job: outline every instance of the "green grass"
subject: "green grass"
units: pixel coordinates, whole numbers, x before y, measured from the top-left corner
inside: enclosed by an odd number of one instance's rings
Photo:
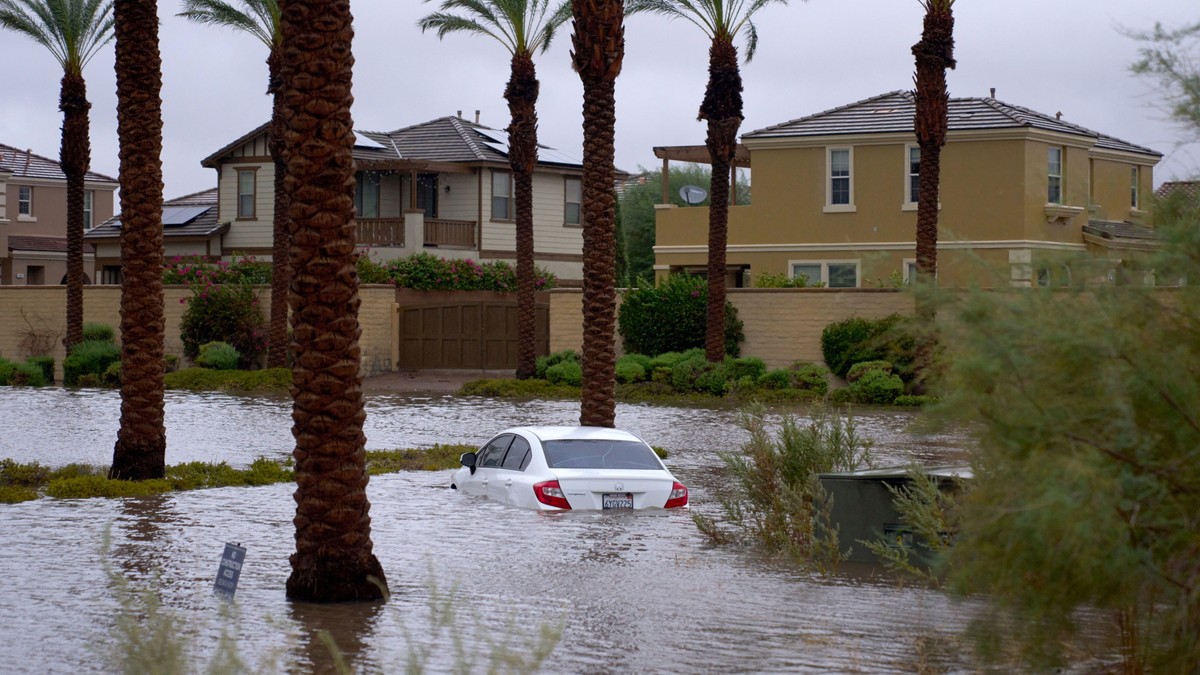
[[[378,451],[367,451],[367,468],[369,476],[400,471],[436,471],[460,467],[460,458],[463,453],[477,451],[477,446],[464,444],[436,444],[429,449],[413,449]]]
[[[249,371],[231,370],[216,370],[201,368],[186,368],[165,375],[164,381],[166,388],[194,391],[260,392],[287,391],[292,385],[291,369],[279,368]]]

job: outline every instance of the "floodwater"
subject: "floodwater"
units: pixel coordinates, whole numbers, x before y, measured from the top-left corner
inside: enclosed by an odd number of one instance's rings
[[[529,512],[471,498],[448,489],[449,472],[407,472],[373,477],[369,486],[374,546],[393,595],[388,603],[318,606],[287,602],[283,594],[294,544],[292,485],[204,490],[138,499],[42,500],[0,507],[0,608],[8,657],[0,671],[22,673],[110,672],[114,616],[145,613],[116,590],[113,577],[125,578],[133,589],[155,588],[198,672],[206,669],[223,634],[234,636],[242,660],[267,672],[332,672],[334,660],[318,633],[328,631],[354,673],[402,672],[416,659],[434,673],[473,663],[473,672],[487,670],[489,656],[505,647],[524,654],[544,625],[561,629],[561,639],[542,667],[553,673],[665,672],[895,672],[975,670],[960,634],[979,606],[930,590],[901,586],[872,570],[848,569],[827,577],[804,573],[746,550],[710,547],[685,511],[602,514]],[[119,396],[110,391],[4,388],[0,390],[0,457],[58,466],[70,462],[109,463],[119,416]],[[258,456],[283,457],[290,453],[290,400],[171,392],[167,397],[168,463],[223,460],[241,467]],[[524,423],[577,424],[577,401],[511,402],[482,398],[372,397],[367,401],[367,448],[423,447],[438,442],[479,444],[505,426]],[[669,450],[668,466],[691,488],[692,510],[718,515],[713,495],[725,482],[717,450],[736,449],[746,438],[733,410],[619,404],[616,423]],[[909,430],[916,413],[886,410],[859,413],[859,431],[874,441],[879,464],[960,462],[970,441],[961,430],[928,435]],[[239,542],[248,549],[235,600],[230,606],[211,592],[225,542]],[[453,619],[435,622],[436,609],[453,608]]]

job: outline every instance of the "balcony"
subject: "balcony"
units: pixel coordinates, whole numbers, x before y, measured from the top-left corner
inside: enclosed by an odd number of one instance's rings
[[[460,249],[477,249],[476,234],[476,223],[472,221],[465,221],[434,219],[425,219],[423,228],[424,236],[424,247],[430,247]]]
[[[358,218],[357,223],[357,241],[358,245],[383,246],[403,246],[405,242],[405,220],[401,218]]]
[[[426,219],[420,210],[411,210],[402,218],[357,218],[357,243],[361,246],[384,247],[406,247],[409,238],[421,240],[412,242],[415,251],[427,248],[477,250],[478,245],[476,233],[477,225],[475,221],[468,221],[437,219]]]

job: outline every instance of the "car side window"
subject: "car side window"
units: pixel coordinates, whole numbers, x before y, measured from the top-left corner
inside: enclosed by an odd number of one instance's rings
[[[503,461],[502,468],[506,469],[519,471],[523,470],[528,464],[531,452],[530,444],[523,437],[515,436]]]
[[[507,449],[514,436],[505,434],[493,439],[484,449],[481,453],[477,462],[477,466],[486,468],[489,467],[493,468],[500,467]]]

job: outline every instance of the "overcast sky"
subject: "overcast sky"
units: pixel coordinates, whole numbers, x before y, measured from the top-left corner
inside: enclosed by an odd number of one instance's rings
[[[948,74],[951,97],[981,97],[994,87],[1000,100],[1033,109],[1164,153],[1154,182],[1200,175],[1200,147],[1178,145],[1180,130],[1166,119],[1152,82],[1131,76],[1127,66],[1136,59],[1138,43],[1122,35],[1120,28],[1149,29],[1156,20],[1173,27],[1200,20],[1197,0],[961,0],[955,4],[957,69]],[[743,66],[746,132],[913,85],[911,46],[919,37],[923,10],[918,0],[793,0],[787,5],[769,5],[756,16],[760,42],[754,60]],[[468,120],[480,109],[482,124],[504,129],[509,118],[502,94],[509,70],[508,53],[494,40],[459,33],[442,40],[415,27],[417,20],[437,7],[417,0],[355,0],[354,126],[358,129],[388,131],[461,111]],[[166,199],[216,186],[216,171],[200,167],[200,160],[269,118],[264,46],[248,35],[189,22],[177,17],[178,1],[160,0],[160,47],[163,59],[164,177]],[[625,64],[617,85],[616,161],[621,169],[658,168],[652,146],[703,144],[704,126],[695,119],[706,81],[708,42],[693,24],[644,14],[627,20]],[[47,50],[17,33],[0,30],[0,142],[57,159],[62,115],[57,109],[61,71]],[[541,87],[539,132],[541,143],[581,156],[581,83],[569,64],[570,24],[536,60]],[[113,60],[111,43],[85,70],[91,102],[92,170],[115,177],[118,171]]]

